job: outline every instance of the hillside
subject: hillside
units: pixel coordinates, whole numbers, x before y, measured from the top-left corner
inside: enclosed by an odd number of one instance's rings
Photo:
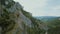
[[[48,16],[42,17],[44,16],[40,17],[42,16],[39,17],[36,17],[32,16],[32,14],[27,11],[24,10],[22,5],[18,2],[16,2],[13,0],[0,0],[0,34],[60,34],[60,17],[56,17]]]
[[[20,5],[19,3],[12,0],[0,0],[0,33],[3,34],[38,34],[42,33],[43,34],[45,31],[44,27],[45,29],[44,25],[45,26],[43,22],[35,18],[31,15],[32,14],[24,10],[22,6],[21,7],[21,3]],[[40,26],[40,24],[41,24],[41,25]],[[42,24],[43,24],[43,25],[42,26]]]
[[[40,17],[34,17],[38,19],[39,19],[48,26],[48,32],[47,30],[48,34],[60,34],[60,17],[52,16],[42,16]]]

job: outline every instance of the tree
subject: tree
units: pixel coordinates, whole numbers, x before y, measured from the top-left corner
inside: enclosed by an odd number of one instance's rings
[[[60,17],[57,18],[56,17],[53,21],[52,20],[49,24],[50,29],[48,30],[49,34],[60,34],[60,20],[59,19]],[[50,25],[51,25],[51,26],[50,27]]]

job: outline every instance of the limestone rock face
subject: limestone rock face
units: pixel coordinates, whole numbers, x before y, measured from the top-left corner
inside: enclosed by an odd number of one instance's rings
[[[31,24],[32,23],[31,20],[28,18],[22,13],[21,9],[23,9],[23,7],[18,2],[15,2],[14,4],[13,0],[11,1],[10,0],[0,0],[1,1],[4,3],[0,4],[0,18],[3,18],[3,20],[2,21],[4,21],[4,19],[5,19],[5,22],[1,22],[1,19],[0,19],[0,29],[2,29],[2,30],[0,30],[0,32],[1,34],[27,34],[27,32],[24,27],[27,26],[31,27]],[[1,15],[5,14],[5,12],[8,12],[6,14],[9,14],[2,17],[1,17]],[[4,17],[7,16],[8,18],[8,19]],[[8,25],[10,20],[10,25]],[[12,4],[12,5],[9,6],[9,4]],[[5,28],[4,25],[7,27]],[[14,21],[14,23],[11,22]],[[8,22],[6,22],[7,20]],[[6,26],[7,24],[8,26]],[[12,29],[10,30],[10,28]],[[26,24],[24,25],[24,24]],[[12,27],[14,27],[12,28]],[[12,2],[12,3],[11,2]],[[13,3],[13,4],[12,4]],[[8,7],[7,6],[8,6]],[[8,8],[9,7],[9,8]],[[5,23],[5,24],[4,23]],[[8,24],[7,23],[8,23]],[[4,24],[4,25],[3,24]],[[7,31],[6,31],[7,30]]]
[[[40,24],[40,20],[38,20],[33,17],[32,17],[31,13],[24,11],[22,6],[20,6],[22,5],[17,2],[12,1],[14,0],[0,0],[0,34],[40,34],[41,30],[40,32],[40,29],[45,29],[45,25],[44,24]]]

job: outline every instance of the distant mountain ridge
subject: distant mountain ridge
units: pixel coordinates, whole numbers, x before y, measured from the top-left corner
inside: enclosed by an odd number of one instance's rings
[[[60,18],[56,16],[40,16],[38,17],[34,17],[38,19],[39,19],[44,22],[49,21],[51,21],[57,18]]]

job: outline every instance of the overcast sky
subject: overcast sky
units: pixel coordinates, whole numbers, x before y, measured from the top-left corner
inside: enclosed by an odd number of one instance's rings
[[[15,0],[15,1],[20,3],[24,8],[24,10],[28,11],[28,12],[32,13],[33,16],[60,16],[60,0]]]

